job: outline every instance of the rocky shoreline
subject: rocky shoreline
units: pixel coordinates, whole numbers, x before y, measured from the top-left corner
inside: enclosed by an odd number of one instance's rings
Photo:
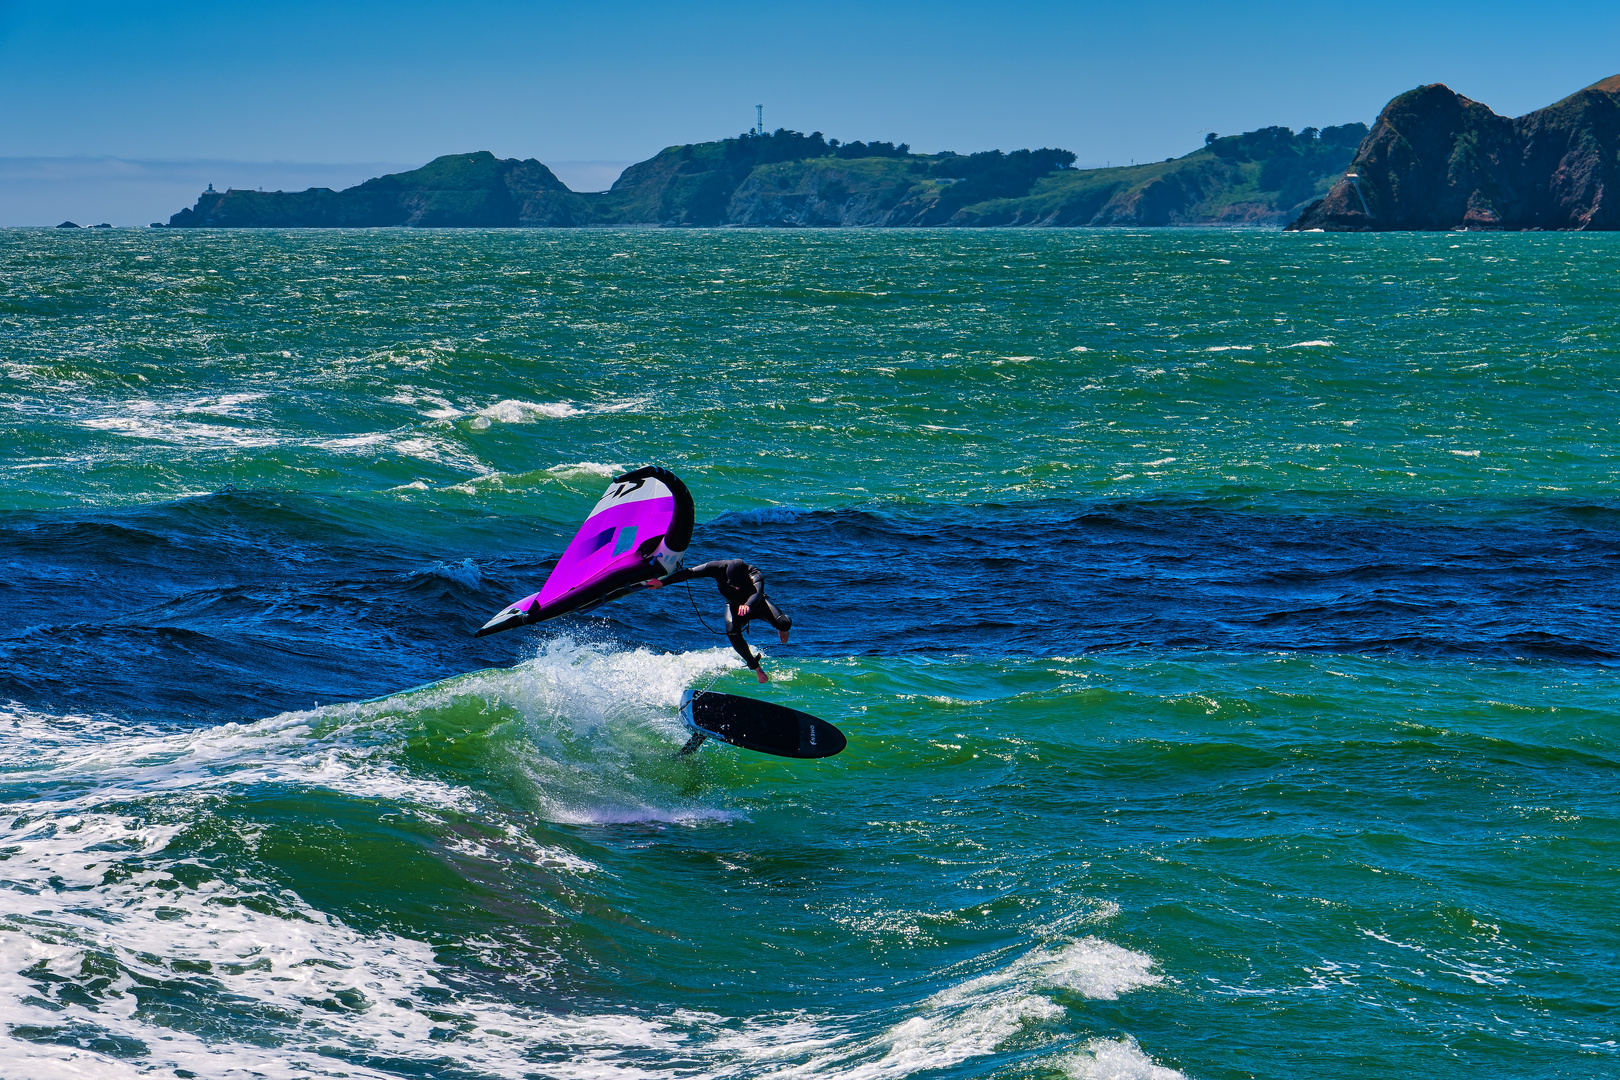
[[[1612,230],[1620,228],[1620,76],[1613,76],[1547,107],[1510,120],[1440,84],[1424,85],[1395,98],[1386,106],[1346,172],[1323,198],[1311,203],[1288,228],[1303,231],[1540,230]]]

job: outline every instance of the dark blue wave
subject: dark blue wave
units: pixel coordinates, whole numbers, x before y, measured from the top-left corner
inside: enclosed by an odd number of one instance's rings
[[[796,618],[794,643],[786,649],[762,638],[775,655],[1063,655],[1102,649],[1306,650],[1580,664],[1613,662],[1620,652],[1620,513],[1601,506],[1493,508],[1487,513],[1280,514],[1185,503],[1085,505],[1048,504],[727,514],[697,528],[691,558],[745,557],[767,569],[768,593]],[[535,630],[474,639],[471,632],[497,609],[539,586],[564,539],[545,526],[426,509],[381,511],[372,504],[316,496],[228,493],[132,510],[12,513],[0,518],[0,564],[6,568],[0,617],[0,695],[34,707],[158,718],[231,719],[385,693],[467,670],[512,663],[533,648]],[[642,595],[541,628],[674,649],[719,643],[697,618],[719,627],[720,598],[704,583]]]
[[[1620,656],[1620,512],[1589,506],[1523,508],[1514,514],[1497,507],[1474,519],[1448,514],[1276,514],[1171,503],[1091,505],[1037,503],[1017,506],[946,507],[887,512],[854,510],[723,516],[697,530],[693,557],[746,557],[768,569],[768,591],[796,620],[799,648],[822,656],[932,652],[996,655],[1056,655],[1125,647],[1385,653],[1478,659],[1607,662]],[[612,613],[622,634],[656,631],[685,645],[708,637],[681,632],[694,617],[683,596],[673,613]],[[718,602],[712,590],[694,587],[700,609],[717,626]]]

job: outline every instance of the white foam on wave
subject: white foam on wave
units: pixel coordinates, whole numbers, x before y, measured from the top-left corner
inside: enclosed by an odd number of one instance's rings
[[[463,471],[488,472],[488,466],[457,442],[435,435],[424,436],[413,435],[404,437],[393,436],[389,442],[389,449],[396,454]]]
[[[521,704],[532,720],[554,720],[578,733],[599,731],[621,719],[644,720],[648,710],[672,711],[686,688],[720,671],[741,667],[741,661],[728,648],[715,648],[682,653],[661,653],[644,648],[622,649],[562,636],[540,642],[533,657],[511,668],[489,670],[441,685],[458,693],[470,691],[489,700]]]
[[[446,691],[474,694],[496,707],[511,708],[527,731],[521,749],[523,774],[542,817],[563,824],[618,824],[638,822],[685,824],[735,820],[743,814],[683,795],[658,782],[639,779],[642,765],[653,757],[661,761],[688,736],[676,712],[682,692],[742,663],[729,648],[716,648],[673,655],[644,649],[616,650],[563,637],[543,642],[535,657],[512,668],[470,676],[447,686]]]
[[[263,787],[328,791],[463,814],[478,812],[478,793],[404,767],[398,720],[470,700],[484,712],[507,713],[523,734],[512,748],[543,816],[562,823],[691,822],[736,820],[742,812],[708,805],[653,782],[638,782],[636,765],[665,759],[687,736],[676,711],[682,691],[742,665],[729,647],[674,654],[618,649],[563,637],[543,642],[534,657],[509,669],[489,669],[385,698],[282,714],[262,720],[176,733],[134,728],[105,718],[51,716],[16,707],[0,711],[0,782],[82,788],[90,805],[173,796],[204,797]],[[439,564],[420,572],[476,584],[481,571],[470,559],[457,564]],[[535,849],[535,858],[566,859],[566,853]]]
[[[1185,1074],[1175,1069],[1159,1065],[1141,1049],[1136,1040],[1127,1036],[1119,1039],[1091,1039],[1083,1050],[1070,1056],[1061,1063],[1067,1076],[1075,1080],[1185,1080]]]
[[[455,420],[466,414],[446,398],[432,390],[409,385],[401,385],[392,393],[384,396],[380,399],[390,403],[403,405],[416,409],[420,414],[429,419]]]
[[[311,436],[273,429],[254,428],[186,418],[192,414],[207,414],[229,419],[240,416],[239,403],[252,400],[260,395],[238,394],[214,399],[195,408],[186,403],[137,402],[127,406],[127,412],[83,417],[74,421],[79,427],[116,436],[162,443],[186,451],[205,451],[282,448],[319,450],[342,455],[372,455],[391,453],[453,468],[461,472],[484,473],[489,468],[447,432],[415,428],[362,432],[336,436]]]
[[[464,445],[438,432],[422,432],[416,428],[394,431],[366,432],[309,441],[286,439],[279,444],[290,446],[307,446],[337,454],[361,456],[376,456],[383,453],[392,453],[465,472],[485,474],[490,469]]]
[[[504,399],[477,411],[476,417],[486,421],[521,424],[533,423],[546,419],[564,419],[580,415],[623,412],[644,407],[650,399],[640,397],[623,400],[581,405],[571,401],[547,402],[532,402],[519,399]]]
[[[277,445],[284,439],[275,432],[193,418],[198,416],[228,420],[249,420],[257,415],[249,406],[268,397],[264,392],[245,391],[189,398],[137,398],[120,403],[118,411],[78,417],[75,422],[82,428],[129,437],[188,447],[258,448]]]
[[[330,438],[319,441],[315,445],[320,448],[342,453],[367,452],[388,440],[389,432],[364,432]]]
[[[742,664],[727,647],[675,654],[628,650],[561,637],[543,642],[534,657],[511,668],[481,671],[381,699],[286,713],[262,720],[180,732],[138,729],[106,719],[49,716],[14,706],[0,715],[0,781],[84,791],[88,805],[166,797],[208,798],[258,787],[322,790],[458,814],[477,813],[479,793],[407,767],[397,726],[402,720],[466,701],[519,727],[509,753],[535,797],[535,809],[550,820],[575,824],[644,821],[683,823],[736,820],[742,812],[710,805],[655,780],[639,781],[640,765],[663,761],[687,736],[676,710],[683,690]],[[475,585],[482,573],[472,560],[430,567],[422,572]],[[534,849],[535,858],[564,858],[566,853]],[[532,846],[520,833],[505,841]],[[73,810],[80,805],[70,798],[57,809]]]
[[[78,422],[81,427],[129,437],[191,447],[222,448],[259,448],[277,445],[282,441],[279,437],[232,426],[171,419],[142,415],[115,415],[87,418]]]
[[[521,424],[533,423],[540,419],[561,419],[578,415],[585,410],[568,401],[545,403],[538,403],[515,399],[505,399],[478,411],[477,416],[504,423]]]
[[[270,898],[216,881],[182,887],[163,870],[137,870],[115,884],[75,883],[64,893],[53,882],[83,844],[31,844],[29,838],[9,834],[11,883],[4,896],[26,898],[27,912],[0,912],[0,1029],[0,1051],[13,1075],[35,1078],[151,1075],[153,1070],[185,1069],[199,1076],[308,1077],[334,1068],[353,1077],[398,1077],[399,1070],[367,1068],[366,1058],[410,1062],[426,1075],[441,1067],[500,1076],[526,1075],[535,1068],[531,1047],[575,1053],[554,1075],[648,1076],[624,1055],[676,1049],[685,1037],[661,1022],[629,1015],[555,1016],[465,994],[452,997],[429,944],[384,932],[362,933],[286,894]],[[238,1039],[204,1038],[140,1015],[136,986],[163,986],[228,1002]],[[133,820],[106,816],[64,820],[76,840],[129,845]],[[118,1056],[49,1043],[67,1037],[123,1040],[128,1048]],[[136,837],[145,854],[165,843],[165,836],[148,831]],[[49,1002],[39,994],[67,983],[78,991]],[[94,866],[113,877],[118,860],[106,859]]]
[[[486,671],[389,698],[191,732],[167,733],[89,717],[54,717],[14,707],[0,716],[0,783],[32,791],[30,800],[5,807],[0,847],[8,855],[0,897],[0,1032],[0,1055],[36,1076],[132,1076],[183,1068],[200,1076],[304,1077],[324,1065],[357,1077],[398,1076],[396,1068],[365,1065],[394,1058],[428,1074],[439,1068],[474,1074],[616,1077],[663,1075],[673,1050],[691,1051],[692,1024],[633,1013],[560,1016],[451,988],[427,943],[386,932],[362,932],[274,884],[214,873],[206,864],[166,853],[219,799],[261,788],[277,792],[329,790],[349,796],[467,814],[478,811],[478,793],[402,766],[397,721],[471,696],[493,710],[509,710],[534,743],[524,761],[550,814],[559,820],[684,822],[737,816],[637,786],[623,758],[650,744],[662,761],[683,734],[673,708],[687,684],[737,665],[724,649],[677,655],[619,651],[560,638],[514,669]],[[159,984],[231,1004],[233,1037],[204,1039],[164,1025],[138,1009],[135,988]],[[584,875],[599,869],[570,852],[546,850],[518,829],[504,838],[530,860]],[[458,834],[449,846],[475,858],[486,856],[477,840]],[[53,989],[70,983],[79,991],[52,1001]],[[600,755],[580,757],[580,743],[604,747]],[[90,1048],[89,1041],[125,1047],[118,1054]],[[339,1065],[322,1047],[341,1050]]]
[[[768,1075],[782,1077],[837,1075],[842,1080],[897,1080],[922,1072],[948,1068],[989,1055],[1027,1027],[1058,1020],[1067,1010],[1050,996],[1055,990],[1072,992],[1088,998],[1111,1000],[1134,989],[1159,985],[1164,979],[1151,971],[1152,958],[1091,936],[1079,940],[1036,947],[987,973],[966,979],[927,998],[911,1015],[872,1038],[861,1040],[842,1038],[822,1024],[809,1039],[819,1049],[807,1059],[773,1071]],[[736,1050],[753,1061],[782,1056],[771,1041],[756,1038]],[[1151,1080],[1170,1080],[1171,1073]]]
[[[546,472],[560,477],[587,476],[610,478],[623,474],[629,467],[615,464],[591,462],[563,463],[549,468]]]
[[[1094,937],[1088,937],[1034,960],[1043,985],[1071,990],[1091,999],[1114,1000],[1124,993],[1144,987],[1162,985],[1164,977],[1152,971],[1153,962],[1151,957]]]
[[[384,699],[175,734],[84,716],[57,717],[13,706],[0,712],[0,790],[27,794],[0,807],[0,1061],[29,1078],[142,1076],[182,1069],[203,1077],[301,1077],[329,1072],[378,1079],[407,1073],[611,1078],[668,1075],[668,1061],[693,1055],[693,1040],[733,1023],[625,1012],[560,1015],[452,986],[428,943],[384,930],[364,932],[241,866],[225,871],[185,852],[200,847],[190,830],[226,820],[211,812],[232,797],[325,790],[374,803],[397,802],[431,818],[433,811],[478,814],[480,793],[406,767],[398,722],[469,697],[511,713],[536,746],[525,760],[544,804],[562,821],[682,821],[735,816],[637,785],[624,757],[650,745],[661,762],[683,734],[673,708],[684,686],[737,664],[723,649],[674,656],[612,649],[561,639],[515,669],[483,672]],[[157,986],[229,1015],[229,1034],[195,1034],[142,1007],[139,995]],[[507,850],[562,872],[591,876],[600,869],[572,852],[545,848],[514,823],[500,839]],[[498,857],[466,832],[452,832],[448,847],[472,858]],[[250,858],[259,840],[250,820],[230,827]],[[581,757],[578,744],[600,745],[603,754]],[[560,790],[557,780],[572,777],[575,791]]]
[[[734,652],[724,647],[674,654],[616,647],[563,636],[541,641],[534,656],[512,667],[480,671],[384,699],[292,714],[246,726],[256,732],[276,724],[294,725],[293,731],[309,732],[312,722],[333,728],[323,738],[342,741],[346,750],[301,782],[322,787],[328,776],[365,768],[368,798],[417,798],[447,810],[469,812],[471,793],[393,770],[392,718],[440,709],[460,701],[474,701],[481,712],[515,725],[517,735],[503,751],[517,781],[531,793],[534,809],[547,820],[567,824],[672,823],[730,822],[743,816],[741,811],[717,806],[644,775],[665,762],[688,735],[677,713],[684,689],[708,683],[720,673],[742,667]],[[440,565],[433,574],[456,570]]]
[[[277,885],[168,851],[189,830],[210,820],[208,810],[225,788],[307,791],[323,787],[367,799],[409,799],[414,807],[466,807],[472,794],[431,778],[404,776],[385,760],[385,731],[367,731],[366,714],[379,715],[384,702],[343,708],[349,722],[323,731],[314,712],[184,734],[118,733],[118,724],[85,717],[53,717],[13,707],[0,713],[0,780],[12,792],[25,783],[32,797],[4,805],[0,830],[0,1033],[0,1054],[9,1074],[34,1078],[143,1076],[180,1069],[205,1077],[305,1077],[336,1069],[352,1077],[397,1077],[397,1067],[370,1068],[367,1060],[411,1062],[410,1071],[524,1075],[536,1069],[535,1047],[544,1047],[557,1076],[636,1077],[650,1075],[637,1061],[678,1048],[687,1036],[661,1020],[626,1014],[560,1016],[452,988],[428,943],[385,931],[359,931]],[[231,1035],[201,1037],[141,1007],[140,994],[161,986],[184,997],[214,999],[230,1014]],[[588,873],[595,869],[566,852],[549,865]],[[531,841],[530,859],[546,854]]]
[[[57,718],[14,707],[0,713],[0,762],[10,767],[3,777],[7,783],[60,785],[63,791],[84,790],[84,795],[59,797],[60,809],[177,794],[197,796],[274,784],[359,794],[369,798],[406,800],[447,810],[471,810],[471,792],[425,777],[405,775],[398,766],[398,741],[389,722],[370,714],[384,702],[288,713],[252,723],[232,723],[176,734],[137,729],[113,738],[97,731],[98,721],[87,717]],[[29,806],[45,805],[36,797]]]
[[[183,411],[211,415],[235,417],[251,415],[251,410],[245,409],[246,405],[265,399],[269,395],[263,392],[251,391],[225,394],[193,399],[185,404]]]

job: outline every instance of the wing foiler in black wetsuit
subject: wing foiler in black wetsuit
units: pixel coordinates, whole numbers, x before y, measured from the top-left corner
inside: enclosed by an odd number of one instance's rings
[[[792,620],[764,595],[763,575],[760,570],[739,559],[713,561],[678,571],[662,580],[665,585],[677,584],[698,577],[707,577],[716,581],[720,592],[727,601],[726,632],[729,642],[751,669],[759,670],[762,658],[751,650],[743,636],[744,628],[755,619],[764,619],[779,631],[784,633],[791,629]],[[747,617],[737,613],[742,605],[750,608]]]

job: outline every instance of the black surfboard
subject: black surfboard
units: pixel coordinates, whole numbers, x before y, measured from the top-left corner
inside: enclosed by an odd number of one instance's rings
[[[735,746],[773,755],[795,758],[820,758],[835,755],[846,747],[846,738],[838,728],[809,714],[757,699],[715,692],[697,692],[688,688],[681,699],[681,717],[694,734],[681,751],[682,755],[694,752],[710,737]]]

